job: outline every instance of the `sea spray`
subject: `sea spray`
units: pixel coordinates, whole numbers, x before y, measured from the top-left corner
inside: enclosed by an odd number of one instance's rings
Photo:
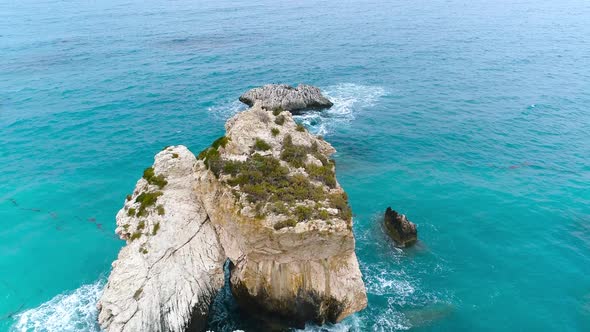
[[[16,322],[10,331],[17,332],[42,332],[46,331],[75,332],[99,332],[100,329],[97,323],[97,311],[96,304],[98,299],[102,292],[105,285],[105,280],[101,279],[94,283],[84,285],[72,292],[68,292],[58,295],[36,308],[27,310],[16,316]]]

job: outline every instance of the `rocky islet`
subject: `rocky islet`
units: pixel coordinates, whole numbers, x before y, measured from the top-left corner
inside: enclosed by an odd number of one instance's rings
[[[231,262],[231,290],[243,310],[280,318],[290,326],[301,326],[310,321],[320,324],[339,321],[368,305],[365,288],[354,249],[355,243],[352,231],[352,216],[345,192],[335,179],[335,165],[329,158],[336,151],[329,143],[308,132],[294,121],[291,114],[282,107],[274,107],[270,113],[263,100],[255,99],[251,108],[234,116],[226,122],[226,134],[195,157],[185,146],[167,147],[155,157],[154,165],[146,170],[117,216],[117,234],[128,243],[120,252],[98,305],[100,326],[106,331],[200,331],[205,329],[210,303],[223,284],[223,264],[228,258]]]

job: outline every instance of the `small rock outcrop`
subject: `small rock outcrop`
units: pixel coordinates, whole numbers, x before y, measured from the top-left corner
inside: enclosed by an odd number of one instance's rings
[[[226,122],[226,133],[196,157],[184,146],[167,147],[156,156],[154,165],[146,170],[117,216],[117,234],[127,242],[114,263],[106,288],[98,304],[100,325],[106,332],[125,331],[164,332],[205,331],[210,302],[224,284],[223,263],[230,259],[230,284],[233,295],[242,309],[256,315],[267,315],[278,318],[288,326],[303,327],[309,320],[319,324],[338,321],[367,306],[367,296],[355,252],[355,242],[352,230],[352,215],[346,194],[335,178],[335,164],[329,157],[336,151],[330,144],[312,134],[294,121],[291,113],[279,107],[270,112],[263,106],[264,102],[256,101],[251,108],[234,116]]]
[[[403,247],[409,247],[417,242],[417,230],[416,225],[408,220],[405,215],[399,214],[395,211],[388,207],[386,210],[384,217],[384,222],[386,230],[390,237],[395,241],[398,246]]]
[[[306,109],[319,109],[330,108],[334,104],[329,100],[323,96],[319,88],[304,84],[300,84],[296,87],[284,84],[269,84],[261,87],[255,88],[248,91],[241,96],[239,100],[251,107],[258,101],[261,103],[260,106],[268,110],[274,110],[280,108],[283,110],[296,113]]]

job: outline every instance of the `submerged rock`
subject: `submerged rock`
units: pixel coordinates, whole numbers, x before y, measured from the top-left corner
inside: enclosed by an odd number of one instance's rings
[[[387,232],[400,247],[407,247],[412,245],[417,242],[417,230],[416,225],[408,220],[405,215],[400,215],[389,207],[386,210],[384,217],[384,222]]]
[[[234,116],[226,124],[226,134],[200,153],[197,158],[183,146],[170,147],[158,154],[153,167],[147,169],[117,217],[117,234],[128,242],[115,262],[106,288],[98,304],[100,325],[106,331],[204,331],[210,302],[223,284],[223,263],[228,258],[231,262],[230,288],[241,308],[255,315],[265,315],[280,319],[289,326],[302,327],[309,320],[319,324],[338,321],[367,306],[367,296],[355,252],[355,242],[352,230],[352,216],[346,194],[335,178],[335,164],[328,158],[336,151],[330,144],[316,137],[294,122],[291,113],[283,111],[269,112],[262,108],[263,103],[258,101],[251,108]]]
[[[330,108],[334,104],[321,94],[320,89],[309,85],[300,84],[295,88],[285,84],[269,84],[261,87],[255,88],[248,91],[238,99],[252,108],[256,101],[261,101],[260,106],[268,110],[280,109],[294,113],[306,109],[319,109]]]

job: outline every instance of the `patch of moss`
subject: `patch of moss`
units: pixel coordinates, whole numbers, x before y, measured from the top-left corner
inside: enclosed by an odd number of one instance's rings
[[[301,132],[305,132],[306,130],[306,128],[301,124],[297,124],[296,129],[297,131]]]
[[[297,221],[293,219],[288,219],[286,220],[285,220],[278,222],[273,226],[275,230],[279,230],[286,227],[295,227],[297,223]]]
[[[157,211],[158,215],[163,216],[165,214],[165,210],[163,206],[164,205],[158,205],[157,207]]]
[[[160,228],[160,224],[158,221],[154,226],[153,230],[152,231],[152,235],[156,235]]]
[[[165,179],[163,175],[160,175],[156,176],[153,167],[149,167],[145,169],[143,174],[143,178],[147,180],[148,183],[152,185],[157,185],[161,190],[168,183]]]
[[[320,210],[319,209],[318,216],[319,218],[323,220],[325,220],[329,219],[330,215],[327,210],[322,210],[324,209]]]
[[[133,241],[140,238],[142,234],[141,232],[135,232],[130,236],[130,240]]]
[[[285,117],[283,115],[280,115],[276,116],[275,120],[275,124],[283,126],[281,125],[283,125],[285,121]]]
[[[272,136],[275,137],[280,133],[280,130],[277,128],[272,128],[271,131]]]
[[[141,220],[138,224],[137,226],[137,230],[143,230],[145,227],[145,221]]]
[[[172,158],[176,159],[179,158],[179,154],[175,153],[173,153],[172,156]]]
[[[162,196],[163,193],[159,191],[155,192],[145,192],[141,194],[137,197],[135,201],[139,203],[140,203],[140,207],[139,207],[136,215],[139,216],[145,216],[149,213],[147,213],[147,208],[154,205],[159,197]]]
[[[134,208],[129,208],[127,212],[128,216],[133,217],[136,215],[136,209]]]
[[[256,138],[254,146],[253,145],[254,150],[259,151],[266,151],[271,149],[271,146],[267,142],[262,139],[258,138]]]
[[[140,252],[143,254],[147,254],[148,252],[147,248],[140,248]]]
[[[276,116],[277,116],[285,110],[280,106],[273,109],[273,115]]]
[[[132,199],[132,195],[128,194],[127,196],[126,194],[126,201],[130,201]]]

